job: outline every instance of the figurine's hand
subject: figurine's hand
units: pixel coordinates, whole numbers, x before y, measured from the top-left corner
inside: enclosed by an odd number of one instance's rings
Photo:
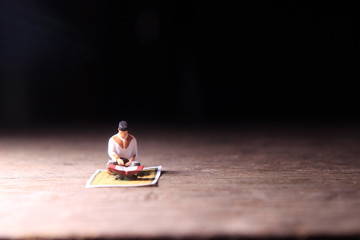
[[[118,165],[123,166],[124,166],[124,161],[123,160],[119,158],[118,160],[117,158],[117,161]]]
[[[125,165],[127,168],[131,163],[131,161],[128,161]]]

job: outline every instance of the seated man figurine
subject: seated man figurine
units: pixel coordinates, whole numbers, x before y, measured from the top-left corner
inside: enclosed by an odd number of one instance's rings
[[[130,135],[128,132],[128,125],[126,121],[122,121],[119,123],[118,130],[119,132],[110,138],[108,144],[108,155],[112,158],[108,161],[107,166],[112,165],[118,165],[126,167],[131,167],[140,166],[140,162],[136,161],[138,155],[137,142],[134,136]]]

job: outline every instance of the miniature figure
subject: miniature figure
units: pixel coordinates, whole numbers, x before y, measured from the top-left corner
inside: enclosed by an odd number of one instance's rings
[[[136,160],[138,156],[137,142],[134,136],[128,133],[128,125],[126,121],[122,121],[119,123],[118,130],[119,132],[110,138],[108,144],[108,155],[112,158],[108,161],[107,165],[109,173],[116,175],[116,179],[123,179],[125,176],[131,178],[131,177],[136,178],[135,174],[142,170],[144,166],[141,166],[140,162]]]

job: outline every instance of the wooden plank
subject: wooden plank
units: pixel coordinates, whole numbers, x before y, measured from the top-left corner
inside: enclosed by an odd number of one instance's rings
[[[87,189],[83,186],[94,171],[105,167],[107,159],[106,150],[107,140],[113,133],[112,129],[107,128],[90,131],[83,129],[64,131],[55,130],[28,134],[0,134],[0,238],[34,238],[143,237],[147,238],[166,237],[174,238],[185,237],[275,237],[360,236],[360,197],[359,126],[306,127],[301,129],[297,126],[277,127],[257,125],[236,128],[152,129],[139,126],[134,134],[138,140],[141,162],[146,166],[162,165],[164,171],[156,187]]]

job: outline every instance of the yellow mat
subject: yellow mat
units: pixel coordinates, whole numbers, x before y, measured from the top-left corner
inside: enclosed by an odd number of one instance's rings
[[[133,180],[125,178],[124,180],[116,180],[114,175],[109,174],[107,170],[102,170],[98,169],[90,178],[87,182],[85,188],[104,187],[126,187],[145,186],[152,185],[156,184],[161,174],[161,165],[156,167],[151,167],[145,168],[136,175],[138,175],[137,179]]]

